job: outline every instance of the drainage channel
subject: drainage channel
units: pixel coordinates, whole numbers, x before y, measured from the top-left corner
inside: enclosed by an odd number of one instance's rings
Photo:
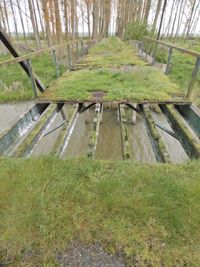
[[[152,164],[157,162],[178,164],[186,161],[190,158],[199,158],[200,154],[199,125],[200,118],[199,111],[196,107],[185,105],[171,105],[159,104],[151,105],[147,104],[125,103],[118,104],[88,103],[70,104],[66,103],[42,104],[37,104],[31,103],[30,109],[22,109],[16,117],[12,120],[8,120],[7,126],[4,121],[4,130],[1,130],[0,137],[0,156],[26,157],[53,154],[61,158],[74,158],[86,156],[92,159],[109,160],[129,160]],[[0,106],[0,111],[4,110]]]

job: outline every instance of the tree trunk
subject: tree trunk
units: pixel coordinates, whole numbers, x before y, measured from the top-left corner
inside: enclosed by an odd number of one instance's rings
[[[37,50],[41,49],[41,45],[39,36],[36,25],[34,13],[33,9],[32,0],[28,0],[30,14],[32,26],[33,27],[33,31],[35,38]]]
[[[94,0],[93,5],[93,28],[92,39],[97,39],[98,37],[98,30],[99,14],[99,2],[98,0]]]

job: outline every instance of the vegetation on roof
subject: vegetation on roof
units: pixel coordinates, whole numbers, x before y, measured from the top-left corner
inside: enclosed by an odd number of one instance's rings
[[[163,75],[160,71],[153,67],[135,67],[131,71],[127,72],[113,69],[82,70],[74,72],[68,72],[66,73],[50,87],[47,90],[41,97],[42,99],[61,100],[91,100],[95,99],[94,94],[96,92],[104,92],[102,100],[126,100],[124,99],[139,100],[143,99],[152,100],[170,100],[172,95],[179,95],[178,87],[169,80],[167,76]]]

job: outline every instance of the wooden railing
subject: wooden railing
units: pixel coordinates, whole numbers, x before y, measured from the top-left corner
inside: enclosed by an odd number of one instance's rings
[[[188,87],[186,95],[189,98],[191,98],[192,92],[196,83],[200,67],[200,53],[193,51],[177,46],[173,44],[168,43],[158,40],[148,37],[144,37],[144,41],[145,40],[149,42],[152,42],[156,44],[153,54],[153,58],[152,63],[153,65],[155,63],[156,53],[158,49],[159,44],[160,45],[168,48],[168,57],[167,61],[165,74],[169,74],[171,68],[170,68],[172,64],[172,54],[173,50],[176,50],[181,52],[182,53],[192,56],[196,58],[196,60],[193,71],[191,76],[191,80]],[[144,42],[140,41],[142,42],[138,42],[139,46],[143,53],[144,47]]]
[[[56,50],[59,49],[66,49],[68,60],[68,68],[71,69],[73,64],[72,59],[71,45],[72,46],[76,45],[76,58],[78,59],[80,55],[79,51],[81,51],[81,55],[83,55],[85,47],[87,50],[94,42],[95,44],[97,40],[87,40],[83,41],[83,40],[78,39],[73,41],[64,43],[59,45],[44,49],[24,55],[11,59],[1,62],[0,63],[0,67],[5,67],[22,62],[26,63],[25,64],[28,69],[28,74],[31,80],[31,83],[35,98],[39,94],[37,93],[36,76],[32,68],[31,61],[31,59],[37,56],[44,54],[48,52],[51,52],[51,54],[55,67],[57,78],[60,76],[60,70],[57,56],[56,55]]]

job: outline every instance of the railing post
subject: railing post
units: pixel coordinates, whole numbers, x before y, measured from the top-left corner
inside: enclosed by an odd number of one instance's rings
[[[56,51],[54,47],[52,50],[52,54],[53,60],[56,70],[56,75],[58,79],[60,75],[60,73],[59,66],[57,57],[56,56]]]
[[[68,43],[67,45],[68,59],[68,64],[70,70],[72,66],[71,56],[70,47],[70,46]]]
[[[165,74],[168,75],[170,71],[172,62],[172,47],[170,46],[169,48],[168,59],[166,67]]]
[[[197,57],[195,65],[193,71],[192,75],[192,79],[191,79],[187,93],[187,98],[191,98],[192,93],[195,83],[197,79],[198,74],[200,66],[200,57]]]
[[[157,42],[155,48],[156,49],[154,49],[152,57],[152,65],[154,65],[156,61],[156,55],[158,46]]]
[[[34,93],[34,97],[36,98],[38,96],[37,91],[35,77],[34,77],[31,64],[31,60],[29,58],[28,60],[27,58],[26,63],[28,70],[31,81],[32,88]]]

